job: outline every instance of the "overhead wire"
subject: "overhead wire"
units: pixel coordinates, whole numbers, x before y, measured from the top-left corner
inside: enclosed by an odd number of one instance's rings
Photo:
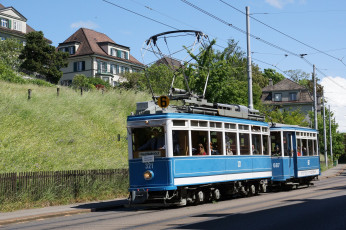
[[[330,57],[339,61],[345,66],[346,66],[346,65],[342,60],[342,59],[335,57],[321,50],[311,46],[311,45],[305,43],[281,31],[255,18],[250,15],[249,16],[250,18],[275,31],[297,42],[318,52]],[[246,15],[246,13],[239,9],[238,9],[230,4],[225,2],[226,1],[220,0],[218,0],[228,6],[245,15]]]

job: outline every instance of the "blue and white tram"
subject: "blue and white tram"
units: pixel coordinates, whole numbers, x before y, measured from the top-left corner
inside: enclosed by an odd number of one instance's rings
[[[137,115],[129,116],[127,120],[130,185],[129,189],[132,202],[156,201],[168,203],[177,203],[183,205],[187,203],[199,203],[211,199],[219,200],[221,195],[228,195],[238,194],[247,195],[255,194],[266,189],[267,180],[272,179],[272,160],[270,152],[270,134],[269,125],[244,106],[217,104],[211,104],[202,99],[187,100],[191,106],[160,108],[152,102],[137,103]],[[200,106],[202,101],[208,108]],[[232,117],[226,115],[231,113]]]
[[[301,185],[309,185],[311,181],[320,175],[320,163],[318,151],[318,130],[291,125],[277,124],[270,128],[272,160],[272,166],[273,176],[272,181],[274,184],[287,185],[294,187]]]

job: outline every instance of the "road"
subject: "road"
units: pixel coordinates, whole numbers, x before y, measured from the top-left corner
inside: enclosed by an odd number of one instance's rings
[[[346,230],[346,171],[339,176],[321,181],[316,181],[314,186],[308,188],[295,190],[284,192],[268,193],[257,196],[245,198],[241,198],[194,206],[190,206],[178,208],[155,209],[151,208],[134,209],[126,208],[68,216],[45,219],[30,222],[14,224],[0,227],[0,229],[19,229],[23,230],[54,229],[173,229],[254,229],[258,230],[263,229],[269,230],[274,229],[284,230],[311,229],[315,230],[320,229],[335,229]]]

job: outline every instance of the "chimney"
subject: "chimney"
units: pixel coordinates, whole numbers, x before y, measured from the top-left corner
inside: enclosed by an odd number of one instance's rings
[[[273,81],[270,77],[269,82],[269,86],[273,86]]]

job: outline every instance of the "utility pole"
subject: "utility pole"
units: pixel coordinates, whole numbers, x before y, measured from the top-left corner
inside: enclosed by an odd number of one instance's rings
[[[332,134],[331,123],[332,123],[331,119],[331,115],[330,104],[329,107],[329,128],[330,144],[330,151],[332,164],[334,161],[333,162],[333,157],[332,142]]]
[[[252,86],[252,73],[251,58],[250,39],[250,31],[249,12],[249,7],[246,7],[246,22],[247,40],[247,63],[248,81],[248,107],[249,109],[253,109],[253,103]]]
[[[324,147],[325,163],[327,168],[328,168],[328,164],[327,151],[327,145],[326,130],[325,115],[325,104],[324,91],[323,94],[323,99],[322,97],[323,103],[323,125],[324,141]]]
[[[318,126],[317,113],[317,103],[318,105],[317,100],[317,83],[315,71],[315,65],[313,65],[313,82],[314,86],[313,90],[314,96],[314,127],[317,131],[318,130]]]

